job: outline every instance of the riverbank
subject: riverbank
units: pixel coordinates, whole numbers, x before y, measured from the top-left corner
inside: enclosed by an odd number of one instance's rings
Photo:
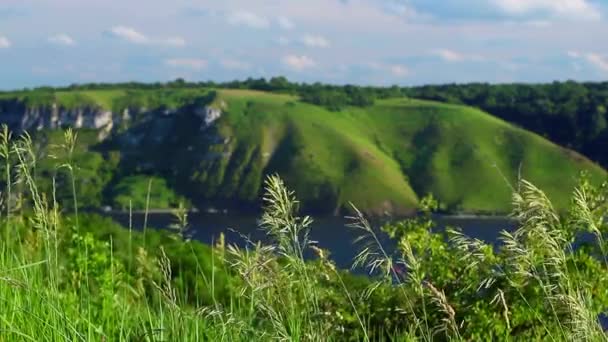
[[[89,212],[112,215],[118,215],[135,214],[139,215],[152,214],[175,214],[176,208],[153,208],[146,210],[116,210],[109,207],[103,207],[96,209],[92,209],[86,210]],[[510,219],[510,215],[506,213],[481,213],[459,212],[446,212],[433,213],[433,217],[447,217],[457,219]],[[218,209],[212,207],[200,210],[196,208],[192,208],[184,211],[189,214],[200,214],[223,215],[252,216],[260,216],[262,211],[246,210],[241,212],[224,208]],[[369,214],[368,217],[375,220],[381,220],[385,219],[392,220],[397,220],[415,217],[417,213],[410,215],[379,215]],[[326,215],[322,217],[345,217],[350,215],[346,213],[342,215],[337,214],[333,215]],[[314,213],[303,213],[311,216],[320,217]]]

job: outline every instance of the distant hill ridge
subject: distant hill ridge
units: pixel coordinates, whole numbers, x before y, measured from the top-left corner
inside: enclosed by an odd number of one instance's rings
[[[86,165],[81,168],[85,178],[99,173],[98,168],[105,168],[106,175],[92,185],[84,181],[82,186],[90,189],[85,196],[101,198],[90,205],[107,204],[117,205],[117,196],[141,194],[141,183],[132,178],[149,174],[162,181],[164,192],[173,191],[176,195],[159,196],[160,204],[172,205],[180,195],[198,206],[206,206],[255,209],[258,205],[264,177],[268,174],[279,173],[296,192],[304,209],[311,212],[334,214],[344,211],[350,201],[369,213],[406,214],[416,210],[420,197],[433,193],[445,211],[474,213],[509,212],[511,184],[515,184],[518,174],[546,190],[559,208],[564,208],[579,172],[586,169],[595,181],[607,177],[606,171],[580,154],[556,145],[538,136],[471,107],[399,97],[365,100],[352,93],[334,107],[303,102],[299,96],[247,90],[198,88],[116,89],[102,90],[66,90],[51,92],[21,92],[0,94],[0,120],[18,131],[39,132],[33,135],[49,149],[62,137],[52,132],[65,127],[80,128],[82,137],[80,156]]]

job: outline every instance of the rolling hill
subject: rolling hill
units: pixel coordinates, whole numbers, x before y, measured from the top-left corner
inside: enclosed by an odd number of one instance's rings
[[[116,188],[125,189],[122,179],[142,174],[163,178],[178,193],[200,206],[257,208],[265,174],[279,173],[296,193],[306,211],[337,214],[352,202],[369,213],[391,212],[397,214],[407,214],[415,210],[421,197],[432,192],[443,209],[452,212],[509,212],[512,189],[519,175],[544,189],[559,208],[565,208],[579,172],[585,170],[596,180],[606,178],[606,171],[579,154],[556,145],[538,136],[471,107],[405,98],[382,99],[367,107],[348,107],[335,111],[299,101],[295,96],[247,90],[229,90],[189,89],[185,90],[107,90],[58,92],[33,102],[26,93],[0,95],[0,120],[15,123],[20,111],[35,107],[39,116],[54,102],[59,109],[53,120],[40,119],[37,128],[45,130],[73,125],[77,121],[67,119],[79,105],[84,116],[110,112],[113,119],[108,136],[98,143],[90,142],[82,152],[119,157],[112,179],[106,182],[98,192],[110,204]],[[88,132],[103,129],[96,126],[81,128]]]

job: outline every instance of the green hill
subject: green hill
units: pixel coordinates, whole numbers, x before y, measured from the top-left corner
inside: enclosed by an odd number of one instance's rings
[[[420,197],[430,193],[438,198],[443,209],[455,212],[508,212],[510,208],[511,185],[515,186],[518,174],[544,189],[559,208],[564,208],[580,171],[585,170],[596,180],[606,178],[606,171],[582,156],[471,107],[402,98],[378,100],[369,107],[349,107],[335,111],[302,102],[295,96],[245,90],[219,90],[212,97],[206,89],[182,90],[103,90],[55,93],[55,100],[73,107],[78,100],[116,111],[137,106],[150,110],[158,107],[176,109],[175,115],[142,116],[95,148],[98,152],[120,151],[120,160],[113,180],[107,183],[103,196],[113,196],[112,188],[125,177],[146,174],[163,177],[171,187],[197,204],[225,206],[254,207],[258,204],[265,174],[279,173],[309,211],[335,213],[353,203],[368,212],[408,213],[416,208]],[[220,109],[223,115],[210,127],[201,131],[201,117],[194,112],[206,106]]]
[[[203,169],[215,171],[200,179],[201,184],[213,183],[215,179],[220,180],[217,193],[232,193],[236,196],[249,181],[257,193],[263,173],[279,172],[303,201],[330,210],[338,209],[351,201],[368,210],[379,211],[386,209],[402,212],[415,207],[420,196],[432,192],[447,209],[458,211],[509,211],[511,190],[508,183],[515,184],[518,174],[538,184],[554,197],[558,206],[564,206],[578,173],[588,169],[595,178],[606,177],[606,172],[576,153],[559,147],[538,136],[517,128],[478,110],[467,107],[407,99],[382,100],[367,108],[351,108],[333,113],[319,107],[298,102],[296,98],[245,91],[226,91],[218,95],[227,103],[227,114],[219,123],[222,134],[233,139],[231,150],[236,152],[230,158],[201,165]]]

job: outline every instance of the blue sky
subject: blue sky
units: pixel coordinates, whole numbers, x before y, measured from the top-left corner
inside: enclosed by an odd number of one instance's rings
[[[608,80],[608,0],[175,0],[1,0],[0,5],[0,89],[89,82],[164,81],[182,77],[189,80],[226,80],[283,75],[295,81],[384,85],[396,84],[411,85],[434,83],[481,81],[490,82],[546,82],[556,80]]]

